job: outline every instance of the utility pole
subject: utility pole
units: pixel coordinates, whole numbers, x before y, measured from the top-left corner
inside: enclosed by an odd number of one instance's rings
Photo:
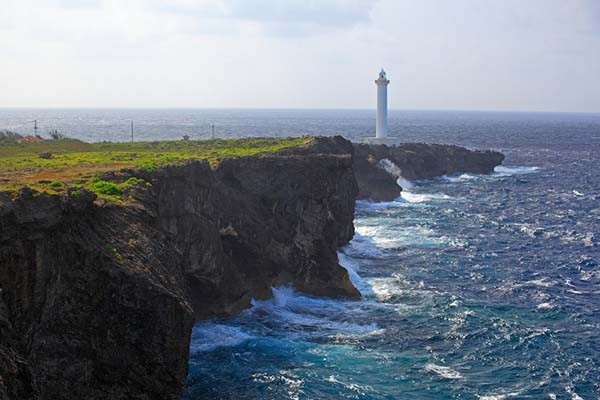
[[[134,140],[134,124],[132,119],[131,121],[131,140],[132,144]]]
[[[34,120],[34,136],[37,137],[38,126],[37,125],[37,120]]]
[[[215,138],[215,128],[214,124],[215,123],[211,124],[212,136],[213,141]]]

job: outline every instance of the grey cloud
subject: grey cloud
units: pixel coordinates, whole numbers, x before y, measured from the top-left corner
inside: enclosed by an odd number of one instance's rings
[[[356,24],[369,21],[371,11],[378,0],[289,0],[281,1],[259,0],[226,0],[221,2],[208,3],[178,2],[159,2],[159,8],[164,11],[196,17],[200,25],[209,25],[208,20],[219,20],[223,22],[229,21],[232,30],[236,29],[234,22],[254,22],[270,33],[289,35],[308,33],[312,30],[332,28],[347,28]]]
[[[231,16],[238,18],[266,22],[273,22],[296,23],[302,22],[325,26],[350,26],[356,23],[368,21],[370,11],[377,1],[371,0],[327,0],[313,1],[291,0],[276,2],[265,0],[231,0],[230,5]]]

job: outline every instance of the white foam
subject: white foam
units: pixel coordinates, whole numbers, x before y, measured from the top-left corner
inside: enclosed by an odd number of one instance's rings
[[[401,191],[401,198],[405,200],[410,203],[422,203],[427,202],[433,200],[445,200],[452,199],[452,197],[442,193],[435,193],[431,194],[423,193],[413,193],[406,191]]]
[[[442,366],[430,363],[425,366],[426,371],[435,373],[444,378],[449,379],[460,379],[464,377],[458,372],[449,367]]]
[[[576,190],[574,190],[572,191],[574,195],[580,197],[584,196],[584,194]]]
[[[375,390],[371,386],[367,385],[361,385],[354,383],[346,383],[338,379],[333,375],[331,375],[323,380],[327,382],[341,385],[350,390],[358,393],[359,395],[364,396],[369,392],[373,392]]]
[[[519,228],[520,232],[524,233],[528,236],[532,238],[535,238],[543,232],[541,229],[535,226],[530,224],[523,223],[521,224],[515,224],[520,227]]]
[[[566,291],[569,293],[580,295],[585,293],[584,292],[576,290],[574,290],[570,289]]]
[[[520,395],[520,392],[509,392],[511,393],[497,394],[492,394],[479,396],[477,397],[481,400],[504,400],[511,397],[515,397]]]
[[[358,315],[353,305],[361,302],[339,301],[302,295],[295,292],[292,287],[282,287],[272,288],[273,297],[268,300],[252,300],[253,307],[245,311],[244,316],[249,319],[256,320],[257,315],[262,319],[267,316],[269,321],[275,321],[276,325],[287,338],[297,336],[302,338],[308,335],[325,336],[360,336],[372,334],[381,330],[376,324],[369,324],[365,325],[354,322]]]
[[[347,270],[351,281],[354,286],[360,291],[361,295],[365,296],[369,296],[373,294],[371,289],[363,280],[358,273],[360,267],[357,261],[351,257],[342,252],[338,252],[339,264]]]
[[[589,281],[593,279],[600,279],[600,271],[598,270],[594,271],[581,271],[580,274],[580,280],[585,281]]]
[[[358,225],[355,230],[361,235],[370,237],[372,244],[381,249],[393,249],[403,247],[430,248],[436,248],[446,246],[461,248],[465,247],[466,243],[460,240],[444,236],[440,236],[437,232],[425,226],[413,226],[415,225],[386,227],[387,226],[362,226]]]
[[[529,284],[542,287],[550,287],[555,286],[557,282],[546,277],[541,277],[543,278],[540,278],[524,282],[527,284]]]
[[[399,186],[404,190],[406,190],[410,189],[414,187],[414,184],[401,176],[399,176],[396,181]]]
[[[456,176],[443,176],[442,179],[443,179],[450,182],[456,183],[468,181],[477,179],[479,177],[476,175],[466,173]]]
[[[241,328],[209,322],[202,322],[195,325],[193,329],[190,350],[192,353],[209,352],[221,347],[233,347],[241,344],[254,337],[246,333]]]
[[[417,287],[418,285],[413,284],[407,280],[401,275],[395,272],[391,277],[379,277],[369,278],[367,282],[371,285],[371,289],[374,296],[379,302],[387,302],[395,296],[407,293],[413,293],[415,290],[422,289],[422,287]],[[401,307],[403,308],[407,305],[401,304],[395,304],[395,307]],[[427,293],[423,293],[418,296],[424,297]]]
[[[527,174],[536,172],[540,170],[540,167],[532,166],[534,167],[522,166],[496,166],[494,169],[494,176],[498,176],[500,177],[516,175]]]
[[[551,309],[555,308],[555,305],[549,302],[545,302],[537,305],[537,308],[540,309]]]
[[[388,202],[379,202],[368,200],[357,200],[356,205],[357,209],[374,210],[384,210],[390,208],[397,208],[406,206],[406,202],[400,197],[395,200]]]
[[[574,400],[583,400],[583,398],[576,393],[571,385],[569,385],[565,387],[566,392],[571,395],[571,399]]]

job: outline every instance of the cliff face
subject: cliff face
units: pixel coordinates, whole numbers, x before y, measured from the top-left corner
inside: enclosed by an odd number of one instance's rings
[[[205,162],[183,167],[172,167],[161,171],[155,179],[152,202],[157,214],[159,227],[173,239],[176,251],[182,256],[182,264],[197,318],[235,313],[249,305],[251,298],[268,298],[274,285],[292,284],[300,291],[312,294],[326,296],[360,297],[358,291],[351,285],[346,271],[338,265],[336,249],[347,243],[353,236],[354,201],[357,191],[350,154],[320,154],[307,155],[285,155],[239,160],[224,160],[214,172]]]
[[[0,201],[0,399],[178,399],[186,380],[191,329],[196,318],[232,314],[249,305],[251,298],[267,298],[273,285],[291,284],[310,294],[356,298],[360,296],[337,259],[336,250],[353,237],[354,200],[358,191],[352,171],[351,153],[340,151],[334,153],[288,154],[225,160],[214,170],[205,162],[194,162],[149,173],[139,172],[135,174],[152,184],[135,187],[127,204],[110,206],[84,190],[72,190],[64,196],[40,194],[23,189],[14,200],[5,196]],[[130,174],[116,173],[110,179],[126,179]]]
[[[189,333],[194,322],[191,304],[186,293],[178,256],[167,235],[161,232],[151,215],[136,207],[102,207],[93,203],[94,196],[87,192],[73,192],[65,197],[44,195],[22,190],[16,200],[4,204],[1,215],[0,282],[9,326],[10,348],[24,373],[16,372],[5,386],[8,398],[74,399],[89,398],[139,399],[160,398],[179,398],[176,389],[183,386],[187,369],[184,358],[189,344]]]
[[[469,150],[459,146],[415,143],[406,143],[398,146],[390,147],[383,145],[354,144],[354,171],[359,187],[359,198],[383,201],[389,201],[399,196],[401,190],[396,183],[396,179],[381,166],[381,160],[389,160],[397,167],[402,177],[409,180],[430,179],[436,177],[461,173],[468,173],[483,174],[492,172],[495,166],[500,165],[504,159],[504,155],[498,152],[490,151]]]

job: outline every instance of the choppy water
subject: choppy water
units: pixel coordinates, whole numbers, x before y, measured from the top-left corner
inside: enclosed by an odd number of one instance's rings
[[[472,147],[501,149],[508,156],[504,166],[487,176],[464,175],[417,182],[396,201],[385,203],[358,202],[355,223],[358,232],[352,242],[340,251],[340,258],[365,298],[361,301],[337,301],[300,295],[291,288],[274,288],[272,300],[255,302],[253,307],[234,318],[198,323],[193,331],[187,399],[589,399],[600,398],[600,115],[421,112],[391,112],[390,128],[411,141],[455,143]],[[344,133],[354,139],[372,134],[373,114],[366,111],[228,111],[222,112],[218,131],[227,136],[258,134]],[[146,132],[148,138],[179,137],[189,119],[195,121],[217,119],[210,111],[183,110],[179,126],[176,111],[168,111],[168,119],[148,111],[147,120],[158,121]],[[102,140],[110,131],[90,121],[87,133],[72,134],[90,140]],[[14,110],[0,110],[0,129],[11,122],[14,127],[23,115]]]

